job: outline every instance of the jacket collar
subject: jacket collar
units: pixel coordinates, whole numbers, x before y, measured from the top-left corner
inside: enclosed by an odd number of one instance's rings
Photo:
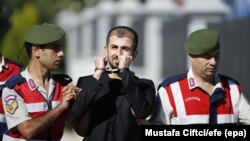
[[[190,90],[194,89],[198,87],[200,87],[193,74],[192,68],[191,67],[188,71],[187,75],[188,85]],[[215,74],[215,83],[214,90],[217,88],[223,89],[224,90],[223,86],[222,88],[222,83],[220,79],[218,74]]]
[[[21,74],[26,80],[31,91],[33,91],[39,87],[39,84],[34,81],[30,74],[28,70],[28,67],[26,67],[26,68]],[[50,82],[50,86],[54,87],[55,86],[55,82],[50,76],[49,84]]]

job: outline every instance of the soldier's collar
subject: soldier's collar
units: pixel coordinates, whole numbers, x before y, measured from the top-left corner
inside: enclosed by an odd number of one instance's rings
[[[193,73],[192,69],[191,67],[188,71],[187,75],[187,79],[190,90],[195,89],[193,88],[199,87],[199,85],[197,81],[196,81],[194,76]],[[214,78],[215,76],[215,82],[214,89],[217,88],[225,89],[222,87],[221,81],[218,74],[215,74]]]

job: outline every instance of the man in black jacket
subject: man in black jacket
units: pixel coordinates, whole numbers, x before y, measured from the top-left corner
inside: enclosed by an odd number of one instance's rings
[[[131,28],[123,26],[119,26],[111,29],[108,34],[106,39],[107,45],[104,47],[106,55],[102,56],[98,56],[94,58],[95,66],[96,66],[94,74],[84,77],[80,77],[77,84],[82,90],[72,107],[71,113],[73,118],[73,127],[79,135],[83,136],[85,141],[140,141],[140,127],[137,123],[137,120],[144,119],[150,115],[151,109],[155,94],[155,89],[153,81],[146,79],[141,79],[135,76],[134,72],[129,69],[130,64],[136,57],[138,53],[137,49],[138,39],[137,33]]]

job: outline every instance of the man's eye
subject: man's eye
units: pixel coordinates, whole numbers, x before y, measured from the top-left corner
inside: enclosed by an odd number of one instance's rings
[[[116,49],[118,47],[116,46],[111,46],[111,49]]]
[[[130,51],[130,48],[126,47],[124,48],[123,49],[123,50],[128,51]]]

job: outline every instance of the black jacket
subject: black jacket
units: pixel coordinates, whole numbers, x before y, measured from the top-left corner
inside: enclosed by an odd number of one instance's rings
[[[78,96],[72,107],[71,112],[72,116],[76,118],[80,118],[84,116],[90,107],[92,109],[90,125],[84,140],[89,141],[140,141],[140,126],[138,126],[136,122],[136,118],[141,119],[145,118],[149,116],[151,112],[151,108],[154,100],[155,92],[155,88],[152,80],[144,79],[140,79],[137,77],[135,77],[133,72],[126,70],[122,72],[122,80],[114,79],[110,79],[107,74],[103,75],[98,82],[93,76],[80,77],[77,83],[78,87],[82,88],[81,92]]]

